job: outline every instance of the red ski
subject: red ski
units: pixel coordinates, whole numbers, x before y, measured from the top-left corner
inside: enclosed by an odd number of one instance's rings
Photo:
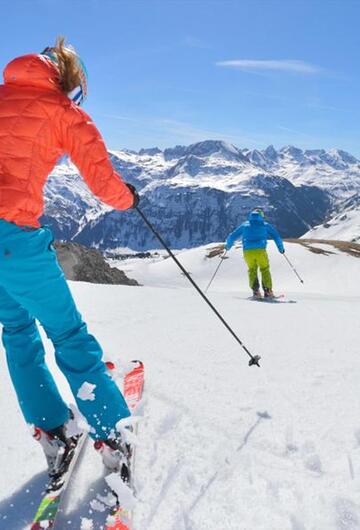
[[[130,372],[126,374],[124,381],[124,396],[131,411],[133,411],[139,403],[142,397],[144,382],[144,366],[142,362],[138,361],[132,361],[137,364]]]
[[[131,411],[133,412],[141,400],[144,386],[144,366],[142,362],[138,361],[133,361],[136,366],[129,372],[125,375],[123,389],[124,396]],[[112,511],[109,516],[104,530],[132,530],[131,512],[118,504]],[[135,451],[133,450],[131,455],[130,476],[130,486],[133,490],[133,480],[135,457]],[[136,435],[137,428],[135,424],[134,431]]]

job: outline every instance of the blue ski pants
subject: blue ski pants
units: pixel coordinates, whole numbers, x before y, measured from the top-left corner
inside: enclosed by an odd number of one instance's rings
[[[54,345],[56,362],[68,381],[79,408],[91,427],[90,434],[94,439],[106,439],[119,420],[131,414],[119,389],[108,373],[106,366],[102,360],[102,349],[94,336],[90,334],[77,309],[62,270],[59,265],[52,245],[53,237],[48,226],[37,229],[22,227],[0,219],[0,321],[3,325],[2,339],[6,354],[9,371],[25,421],[47,431],[62,424],[69,418],[69,411],[59,392],[45,361],[45,352],[35,319],[43,326],[47,336]],[[92,395],[77,394],[84,383],[95,385]]]

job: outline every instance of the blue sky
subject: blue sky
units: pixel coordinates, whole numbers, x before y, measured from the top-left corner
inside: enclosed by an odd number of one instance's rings
[[[263,148],[272,143],[276,148],[290,143],[305,148],[342,148],[360,157],[360,33],[358,28],[360,0],[58,0],[1,0],[0,61],[1,68],[15,56],[40,50],[53,43],[57,34],[64,34],[78,50],[88,68],[90,93],[85,108],[94,119],[110,148],[164,147],[179,144],[187,144],[210,138],[227,140],[241,147]]]

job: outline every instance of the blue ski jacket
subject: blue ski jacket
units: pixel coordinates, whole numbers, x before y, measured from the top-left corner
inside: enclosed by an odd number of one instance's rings
[[[267,240],[272,239],[274,240],[280,253],[284,253],[284,246],[281,237],[276,229],[270,224],[266,222],[260,212],[251,212],[248,217],[248,220],[235,229],[227,238],[225,244],[226,250],[230,250],[236,240],[242,238],[243,250],[260,249],[265,249],[267,245]]]

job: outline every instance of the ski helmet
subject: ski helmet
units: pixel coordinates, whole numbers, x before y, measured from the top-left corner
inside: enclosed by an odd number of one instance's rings
[[[73,102],[80,106],[86,98],[87,94],[88,75],[86,67],[84,63],[74,50],[70,48],[70,50],[76,57],[79,69],[80,84],[72,89],[67,95]],[[55,64],[59,67],[59,61],[57,57],[55,49],[51,47],[47,47],[40,53],[48,58]]]

